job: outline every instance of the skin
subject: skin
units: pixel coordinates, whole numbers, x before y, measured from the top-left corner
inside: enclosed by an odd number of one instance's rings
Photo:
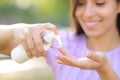
[[[58,34],[58,31],[56,26],[50,23],[43,23],[41,24],[21,24],[5,25],[1,25],[0,28],[1,35],[0,38],[0,52],[7,55],[10,55],[12,49],[17,46],[17,45],[22,44],[27,53],[27,54],[29,58],[33,58],[33,56],[39,57],[44,55],[44,51],[43,46],[40,45],[43,45],[42,38],[41,40],[40,34],[44,32],[46,30],[51,30],[56,34]]]
[[[32,58],[34,56],[39,57],[44,55],[44,50],[43,46],[39,46],[42,45],[43,45],[42,38],[41,40],[40,34],[41,34],[46,30],[51,30],[56,34],[58,34],[57,27],[54,25],[50,23],[43,23],[45,24],[32,25],[35,26],[30,29],[29,30],[26,40],[22,43],[24,47],[25,48],[27,53],[30,58]]]
[[[119,43],[120,37],[119,39],[119,34],[116,27],[116,17],[119,12],[118,6],[115,0],[110,0],[112,1],[106,0],[79,0],[79,4],[77,8],[75,13],[77,18],[79,22],[82,27],[82,28],[85,32],[85,33],[88,37],[88,42],[87,40],[88,48],[95,51],[103,50],[101,51],[107,51],[112,49],[119,45]],[[112,41],[113,38],[115,41],[114,46],[109,47],[111,46],[109,45]],[[82,4],[84,5],[79,5]],[[106,47],[105,45],[106,43]],[[98,45],[100,46],[97,46]]]
[[[87,57],[81,58],[76,58],[72,56],[66,51],[62,48],[60,47],[57,49],[64,55],[56,55],[57,60],[58,58],[58,63],[61,64],[72,66],[77,67],[81,69],[94,70],[96,70],[100,76],[101,80],[120,80],[120,79],[113,69],[110,63],[107,58],[106,54],[102,52],[93,52],[95,53],[91,52],[88,52],[86,56]]]

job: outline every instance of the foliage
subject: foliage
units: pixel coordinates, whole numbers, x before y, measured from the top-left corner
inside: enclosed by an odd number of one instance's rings
[[[69,24],[69,0],[0,0],[0,23],[3,24],[10,24],[23,22],[24,23],[34,23],[47,22],[51,22],[57,25],[62,26],[68,26]]]

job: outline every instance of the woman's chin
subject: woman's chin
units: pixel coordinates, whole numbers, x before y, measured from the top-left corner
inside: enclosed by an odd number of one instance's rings
[[[100,34],[91,32],[92,33],[87,33],[85,34],[89,37],[96,37],[100,36]]]

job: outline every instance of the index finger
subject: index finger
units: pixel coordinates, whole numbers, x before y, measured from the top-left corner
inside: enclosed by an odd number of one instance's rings
[[[50,23],[46,23],[44,24],[40,24],[44,26],[43,28],[43,32],[45,30],[51,30],[56,34],[58,34],[58,28],[54,25]]]
[[[69,56],[68,52],[63,49],[64,48],[58,47],[58,49],[63,55],[68,56]]]

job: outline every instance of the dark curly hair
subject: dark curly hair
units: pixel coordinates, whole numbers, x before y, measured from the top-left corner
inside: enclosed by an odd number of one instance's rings
[[[75,16],[75,13],[74,13],[76,9],[77,6],[76,6],[79,0],[70,0],[70,6],[71,4],[70,9],[71,7],[70,17],[71,21],[70,19],[71,23],[71,25],[72,25],[77,35],[82,34],[80,33],[84,33],[83,28],[82,30],[81,26],[77,20]],[[116,23],[117,21],[116,25],[117,23],[117,28],[120,35],[120,12],[117,16],[117,20]],[[118,2],[120,5],[120,0],[116,0],[118,5]]]

